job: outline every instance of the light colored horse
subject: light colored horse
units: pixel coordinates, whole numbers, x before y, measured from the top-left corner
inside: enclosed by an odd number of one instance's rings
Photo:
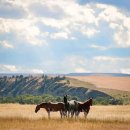
[[[64,96],[65,110],[67,114],[68,111],[67,117],[68,115],[68,119],[70,114],[71,114],[71,119],[74,115],[75,113],[75,119],[77,114],[76,113],[78,110],[78,102],[77,102],[74,100],[68,101],[67,96],[68,95]]]

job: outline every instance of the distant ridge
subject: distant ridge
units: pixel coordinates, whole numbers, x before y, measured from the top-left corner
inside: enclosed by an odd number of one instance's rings
[[[112,76],[125,77],[129,77],[130,75],[130,74],[114,73],[70,73],[65,76]]]

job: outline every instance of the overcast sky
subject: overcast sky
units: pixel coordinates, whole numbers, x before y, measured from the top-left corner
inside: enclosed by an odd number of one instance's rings
[[[63,0],[0,0],[0,73],[20,73],[18,72],[27,73],[60,73],[83,72],[124,73],[130,73],[130,0]]]

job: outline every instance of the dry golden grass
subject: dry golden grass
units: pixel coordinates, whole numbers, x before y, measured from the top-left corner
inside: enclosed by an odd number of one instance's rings
[[[61,121],[59,113],[55,112],[56,113],[51,113],[51,120],[47,119],[47,113],[42,108],[37,114],[33,111],[35,110],[35,105],[29,105],[9,104],[0,104],[0,130],[88,130],[108,130],[128,130],[130,127],[130,106],[92,106],[89,114],[87,120],[84,120],[83,115],[83,113],[80,114],[80,119],[77,120],[73,119],[62,119]]]

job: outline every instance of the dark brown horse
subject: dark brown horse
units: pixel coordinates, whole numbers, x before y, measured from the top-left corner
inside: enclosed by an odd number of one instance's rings
[[[35,110],[36,114],[40,109],[40,108],[44,108],[47,112],[48,114],[48,118],[50,118],[50,112],[53,111],[51,112],[55,112],[59,111],[61,116],[61,119],[65,114],[65,106],[63,102],[54,103],[50,102],[46,103],[45,101],[44,103],[42,103],[36,106]]]
[[[84,112],[85,119],[86,119],[88,112],[89,114],[90,106],[92,106],[93,102],[93,99],[91,98],[89,99],[88,100],[84,102],[80,102],[76,101],[78,104],[78,110],[76,114],[77,116],[77,118],[80,112]]]

